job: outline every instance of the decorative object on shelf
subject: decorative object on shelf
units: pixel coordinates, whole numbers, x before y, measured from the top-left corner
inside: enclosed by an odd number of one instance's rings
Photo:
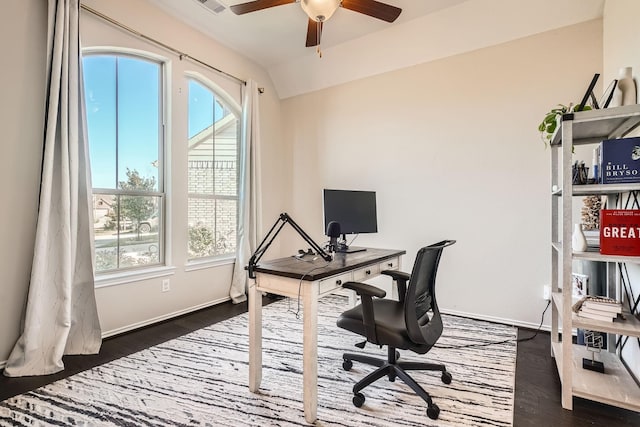
[[[587,293],[588,286],[589,280],[589,276],[579,273],[572,273],[572,296],[575,298],[579,298],[584,297]]]
[[[582,252],[586,251],[587,247],[587,241],[582,229],[582,224],[575,224],[573,233],[572,238],[572,248],[574,252]]]
[[[627,138],[611,139],[602,141],[600,145],[601,161],[601,180],[603,184],[636,183],[640,182],[640,137],[631,137]]]
[[[593,90],[600,75],[599,73],[595,73],[580,103],[575,107],[574,111],[578,112],[587,110],[586,106],[589,99],[591,99],[594,108],[598,109],[599,106],[595,97]]]
[[[600,353],[603,346],[603,339],[600,334],[596,334],[592,331],[584,331],[585,341],[585,345],[587,349],[592,355],[591,359],[583,358],[583,368],[589,370],[602,373],[605,371],[603,363],[595,360],[595,353]]]
[[[618,81],[617,79],[614,79],[603,93],[603,94],[599,102],[601,108],[608,108],[610,105],[612,101],[615,91],[617,87]]]
[[[598,230],[600,226],[600,211],[602,208],[602,201],[600,196],[597,195],[587,196],[588,197],[583,198],[583,206],[581,210],[581,215],[583,230]]]
[[[640,209],[602,209],[600,217],[600,253],[608,255],[635,256],[640,256]]]
[[[588,180],[588,167],[586,167],[584,162],[580,162],[576,161],[572,167],[572,181],[573,185],[582,185],[587,184]]]
[[[628,105],[632,105],[637,103],[637,91],[634,79],[632,73],[632,67],[624,67],[619,70],[619,77],[617,86],[619,90],[620,94],[620,101],[619,105],[623,106]]]

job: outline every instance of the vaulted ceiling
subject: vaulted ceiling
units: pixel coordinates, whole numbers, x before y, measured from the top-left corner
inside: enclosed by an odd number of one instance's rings
[[[402,13],[394,23],[388,23],[341,7],[324,25],[321,44],[322,58],[318,56],[315,48],[305,46],[308,18],[298,3],[283,5],[242,15],[235,15],[228,6],[246,2],[242,0],[209,0],[204,6],[200,0],[149,0],[169,13],[261,65],[268,71],[281,99],[361,78],[489,46],[565,26],[601,17],[605,0],[383,0],[387,3],[402,9]],[[217,13],[210,9],[220,4],[224,10]]]

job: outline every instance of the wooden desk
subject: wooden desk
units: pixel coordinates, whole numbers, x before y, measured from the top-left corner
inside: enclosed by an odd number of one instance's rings
[[[319,298],[341,288],[342,283],[349,281],[363,281],[379,275],[382,270],[400,269],[401,256],[407,251],[366,248],[366,251],[347,254],[337,254],[331,262],[326,262],[320,256],[314,262],[307,262],[291,257],[262,262],[255,268],[256,278],[249,286],[248,296],[249,302],[249,387],[252,392],[258,392],[262,375],[262,292],[275,294],[293,298],[301,298],[303,307],[303,397],[305,418],[308,423],[315,423],[317,416],[317,303]],[[341,365],[341,361],[336,361],[337,366]],[[306,259],[313,258],[307,254]]]

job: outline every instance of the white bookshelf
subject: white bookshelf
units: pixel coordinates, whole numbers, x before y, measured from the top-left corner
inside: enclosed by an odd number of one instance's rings
[[[573,397],[579,397],[640,412],[640,388],[619,357],[618,350],[613,344],[618,336],[640,337],[640,321],[627,312],[624,321],[606,322],[579,317],[572,310],[573,303],[571,279],[573,260],[607,263],[607,292],[610,297],[622,299],[620,287],[616,283],[617,267],[619,263],[640,263],[640,257],[601,255],[597,249],[573,254],[571,246],[574,196],[602,195],[608,197],[608,206],[613,206],[616,195],[640,189],[640,184],[610,184],[572,185],[572,149],[573,145],[596,144],[603,140],[622,137],[640,124],[640,104],[606,109],[580,112],[563,117],[562,124],[551,140],[552,154],[551,160],[552,182],[551,260],[552,264],[552,317],[551,334],[552,354],[555,358],[562,385],[562,406],[566,409],[573,409]],[[585,346],[573,344],[571,331],[577,328],[606,333],[610,335],[608,349],[596,354],[595,359],[604,362],[605,374],[583,369],[582,358],[592,358]],[[565,336],[560,331],[569,331]]]

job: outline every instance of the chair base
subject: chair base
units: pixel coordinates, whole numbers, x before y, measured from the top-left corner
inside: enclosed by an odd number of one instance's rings
[[[358,395],[361,390],[386,375],[390,381],[395,381],[396,376],[400,378],[419,396],[427,403],[429,409],[437,408],[428,392],[423,389],[406,371],[415,370],[438,371],[442,372],[442,381],[447,384],[451,382],[451,376],[446,370],[445,365],[433,363],[411,362],[404,362],[396,360],[398,355],[395,348],[389,347],[388,352],[388,360],[380,359],[360,354],[348,353],[343,354],[344,361],[343,366],[345,370],[350,370],[353,361],[359,362],[378,367],[379,368],[370,373],[353,386],[353,391],[354,395]]]

